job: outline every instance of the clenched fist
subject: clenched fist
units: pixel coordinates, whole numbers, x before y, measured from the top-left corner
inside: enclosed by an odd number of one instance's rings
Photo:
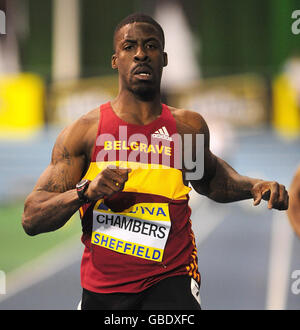
[[[273,208],[279,210],[287,210],[288,208],[289,197],[284,185],[278,183],[273,181],[263,181],[256,183],[253,187],[251,192],[253,197],[254,201],[253,205],[256,206],[260,204],[261,199],[268,201],[268,208],[271,209]]]
[[[88,188],[85,193],[86,197],[91,200],[97,200],[102,198],[105,196],[109,197],[115,193],[123,190],[125,183],[128,179],[128,175],[131,171],[131,169],[126,169],[117,167],[117,168],[109,166],[97,175],[95,179],[91,181]]]

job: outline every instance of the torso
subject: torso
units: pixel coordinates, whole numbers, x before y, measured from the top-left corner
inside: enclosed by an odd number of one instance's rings
[[[131,172],[122,192],[118,193],[107,199],[88,204],[81,208],[80,213],[82,221],[83,233],[82,240],[86,248],[83,256],[82,267],[82,286],[90,291],[106,293],[117,292],[139,292],[166,277],[187,274],[199,282],[200,278],[197,267],[197,252],[189,218],[191,210],[188,206],[188,193],[191,189],[185,185],[179,170],[173,166],[172,158],[175,154],[173,145],[169,165],[163,163],[169,159],[161,154],[155,163],[166,168],[158,171],[154,169],[143,169],[140,165]],[[102,133],[112,133],[117,141],[121,140],[118,135],[120,126],[125,124],[112,110],[107,103],[100,113],[99,108],[89,113],[88,117],[92,124],[85,135],[87,149],[87,156],[90,160],[84,178],[91,180],[109,163],[109,155],[97,157],[105,149],[104,144],[99,143],[99,138]],[[193,130],[180,121],[180,110],[172,109],[165,106],[161,116],[148,125],[140,126],[128,123],[128,137],[142,132],[155,148],[159,140],[152,142],[152,135],[164,126],[171,135],[175,133],[186,134]],[[135,162],[129,162],[130,165],[141,164],[147,165],[150,158],[148,150],[148,159],[142,158],[142,151]],[[115,161],[123,160],[121,153],[117,150]],[[140,231],[135,234],[135,228],[139,223]],[[111,141],[106,136],[102,141]],[[131,249],[126,249],[127,241]],[[168,236],[162,235],[169,231]],[[126,274],[125,278],[119,274]],[[124,152],[130,154],[131,150]],[[165,144],[163,139],[160,143]]]

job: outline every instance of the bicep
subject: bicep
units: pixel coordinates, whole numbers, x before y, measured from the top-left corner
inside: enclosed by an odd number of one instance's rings
[[[85,164],[85,156],[80,151],[75,149],[69,142],[64,131],[58,138],[53,148],[51,162],[42,174],[38,180],[35,186],[34,191],[43,191],[61,193],[71,189],[75,188],[76,183],[80,181],[84,170]]]
[[[54,165],[50,164],[45,170],[39,178],[34,188],[34,191],[43,191],[61,193],[71,189],[75,188],[76,183],[80,181],[81,175],[81,171],[75,167],[67,166],[63,164],[58,164]]]

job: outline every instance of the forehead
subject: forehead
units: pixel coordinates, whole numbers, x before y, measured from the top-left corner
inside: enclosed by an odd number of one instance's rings
[[[161,37],[161,36],[157,28],[151,24],[150,23],[142,22],[135,22],[123,26],[120,30],[116,32],[115,41],[116,43],[121,42],[128,39],[129,40],[147,39],[151,37],[151,38],[155,38],[162,42]]]

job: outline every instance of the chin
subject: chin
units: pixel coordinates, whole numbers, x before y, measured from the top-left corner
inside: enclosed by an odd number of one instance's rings
[[[147,86],[146,84],[143,86],[137,86],[132,89],[133,94],[135,95],[140,99],[146,101],[150,101],[154,99],[157,94],[157,90],[152,86]]]

